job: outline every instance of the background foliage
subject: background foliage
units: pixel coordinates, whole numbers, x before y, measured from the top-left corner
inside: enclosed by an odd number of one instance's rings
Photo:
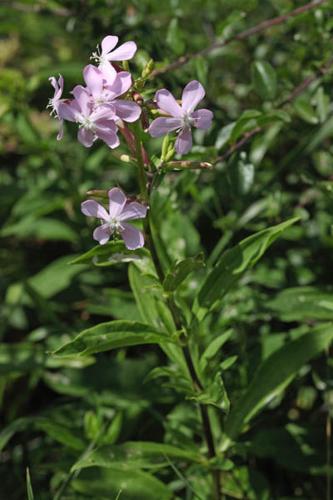
[[[182,395],[182,379],[165,368],[169,383],[163,384],[164,355],[152,344],[80,357],[56,357],[49,355],[79,332],[104,321],[121,319],[142,321],[144,315],[154,315],[157,301],[153,286],[141,278],[136,267],[122,264],[116,266],[68,265],[74,258],[93,247],[90,228],[78,208],[88,189],[120,185],[130,193],[136,191],[135,169],[121,162],[100,142],[89,151],[76,142],[73,130],[67,130],[63,142],[56,142],[56,124],[45,109],[51,90],[46,78],[63,73],[67,91],[81,80],[81,69],[101,37],[112,33],[137,42],[139,50],[131,69],[138,76],[151,56],[161,68],[184,54],[207,48],[215,38],[227,38],[266,19],[287,13],[301,4],[295,0],[206,0],[122,1],[103,0],[39,1],[3,2],[0,8],[0,129],[1,304],[0,308],[1,498],[17,500],[27,497],[25,470],[29,466],[28,498],[116,498],[127,499],[184,498],[210,498],[208,480],[197,446],[200,436],[200,423],[191,401]],[[252,233],[295,216],[300,218],[249,272],[245,273],[211,315],[198,325],[197,334],[203,349],[210,345],[201,361],[209,379],[221,368],[225,391],[219,405],[218,419],[232,407],[226,430],[237,442],[218,458],[226,498],[325,498],[332,469],[329,465],[329,413],[333,411],[332,362],[328,349],[333,313],[332,276],[333,109],[332,72],[327,71],[295,99],[289,100],[292,90],[332,57],[333,9],[329,1],[318,7],[259,34],[232,43],[162,75],[147,85],[147,97],[157,88],[166,87],[180,97],[180,90],[190,79],[199,79],[207,90],[207,106],[215,112],[214,126],[207,137],[198,132],[190,158],[209,161],[221,155],[245,133],[259,125],[263,129],[234,154],[210,171],[189,171],[167,174],[154,196],[155,225],[166,245],[165,264],[203,253],[211,266],[225,250]],[[203,278],[200,269],[182,284],[179,301],[189,303]],[[163,442],[171,448],[141,445],[142,441]],[[150,142],[151,154],[158,154],[159,142]],[[249,386],[248,398],[236,405]],[[98,445],[100,453],[90,455]],[[198,306],[206,305],[203,295]]]

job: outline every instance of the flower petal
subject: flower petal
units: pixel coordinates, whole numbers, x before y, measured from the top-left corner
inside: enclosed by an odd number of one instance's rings
[[[99,138],[103,141],[112,149],[118,147],[120,143],[119,138],[116,132],[113,128],[109,128],[107,129],[98,127],[98,123],[96,123],[97,126],[95,132],[97,137]],[[112,123],[114,122],[109,122]]]
[[[82,114],[85,116],[89,116],[91,112],[91,98],[89,93],[86,88],[80,85],[76,85],[72,91],[73,96],[74,94],[75,100],[81,110]]]
[[[110,218],[118,218],[122,211],[125,205],[127,200],[126,196],[121,189],[117,188],[113,188],[108,192],[109,200],[109,210]]]
[[[97,241],[102,245],[106,244],[108,242],[111,235],[111,229],[109,225],[110,224],[103,224],[95,229],[93,233],[93,238]]]
[[[91,113],[90,118],[91,121],[96,122],[100,120],[107,120],[111,123],[113,124],[112,120],[116,120],[115,111],[115,107],[112,105],[108,104],[104,104],[99,106]]]
[[[65,100],[67,101],[63,101],[59,102],[58,110],[58,114],[59,118],[69,121],[73,122],[77,121],[77,118],[80,113],[80,110],[76,101],[74,100]]]
[[[118,73],[117,73],[115,78],[113,79],[112,83],[107,85],[107,90],[110,96],[110,100],[112,100],[128,91],[132,84],[132,78],[130,73],[128,72],[123,71]]]
[[[181,127],[182,125],[182,120],[179,118],[168,118],[161,117],[154,119],[148,130],[152,137],[159,137],[164,135]]]
[[[194,120],[193,125],[195,127],[201,129],[209,129],[212,123],[213,115],[212,111],[211,111],[207,109],[200,109],[196,111],[195,111],[191,114],[191,118]]]
[[[192,138],[191,129],[189,128],[184,128],[179,134],[176,141],[175,146],[177,153],[181,155],[185,154],[189,152],[192,146]]]
[[[132,101],[121,100],[117,100],[115,101],[114,102],[115,112],[117,116],[118,117],[123,120],[127,122],[135,122],[139,117],[141,113],[141,109],[139,105],[136,103]]]
[[[162,90],[157,91],[155,95],[156,102],[158,107],[163,111],[169,114],[174,117],[181,117],[183,113],[181,108],[176,101],[174,97],[169,91],[165,89],[160,89]]]
[[[79,128],[77,137],[79,142],[86,147],[91,147],[96,138],[96,135],[90,130],[83,128]]]
[[[85,200],[81,205],[81,211],[84,215],[92,217],[95,217],[107,221],[109,220],[109,216],[105,208],[97,202],[94,200]]]
[[[103,73],[96,67],[90,64],[85,67],[83,71],[83,76],[86,84],[90,92],[95,98],[101,95],[103,88]]]
[[[108,53],[107,58],[110,61],[122,61],[132,59],[135,54],[137,50],[136,42],[130,41],[126,42],[113,51]]]
[[[117,36],[107,35],[109,36],[104,37],[101,43],[102,55],[106,54],[112,50],[117,44],[119,39],[118,36]]]
[[[144,238],[142,232],[136,228],[126,223],[123,223],[123,230],[121,231],[121,235],[125,243],[126,247],[130,250],[134,250],[138,248],[140,248],[144,246]]]
[[[107,84],[112,84],[117,75],[117,72],[110,62],[106,61],[107,62],[101,62],[98,67],[98,68],[102,73],[104,79]]]
[[[147,207],[144,205],[140,203],[136,202],[131,202],[126,204],[119,217],[119,220],[123,221],[137,219],[145,218],[147,213]]]
[[[182,96],[182,109],[187,113],[191,113],[195,109],[199,102],[203,99],[205,95],[205,91],[202,85],[198,81],[194,80],[186,85],[183,91]]]

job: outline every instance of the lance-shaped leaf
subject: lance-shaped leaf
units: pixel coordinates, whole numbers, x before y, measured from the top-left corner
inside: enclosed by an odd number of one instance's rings
[[[114,349],[131,346],[149,344],[161,344],[173,342],[171,338],[160,330],[156,329],[152,326],[133,321],[127,321],[118,320],[109,322],[103,323],[83,331],[71,341],[60,347],[54,354],[61,356],[74,355],[85,356]]]
[[[205,280],[198,294],[198,305],[208,309],[214,305],[216,301],[222,299],[232,286],[239,280],[246,270],[252,267],[263,255],[269,247],[286,229],[300,219],[296,217],[277,225],[261,231],[250,236],[223,254]]]
[[[204,266],[203,255],[198,255],[200,256],[187,258],[181,261],[176,263],[170,270],[165,278],[163,285],[165,291],[170,292],[175,291],[183,281],[187,278],[189,274],[196,270],[203,268]]]
[[[257,412],[263,408],[277,395],[282,392],[297,374],[301,367],[323,351],[329,346],[333,338],[333,323],[329,323],[313,329],[312,331],[285,345],[276,351],[261,364],[248,388],[232,409],[228,417],[226,424],[226,434],[230,440],[234,440],[244,427]]]
[[[72,260],[69,264],[93,264],[102,267],[113,265],[119,263],[124,263],[138,260],[149,253],[144,248],[140,248],[134,251],[132,250],[128,250],[122,241],[112,241],[104,245],[98,245],[92,248],[88,251]]]
[[[202,463],[202,456],[190,450],[186,450],[175,446],[162,443],[148,442],[127,442],[121,445],[113,445],[103,446],[87,453],[73,465],[71,470],[74,471],[90,467],[118,467],[124,470],[143,468],[153,468],[170,465],[168,459],[179,459],[191,462]]]

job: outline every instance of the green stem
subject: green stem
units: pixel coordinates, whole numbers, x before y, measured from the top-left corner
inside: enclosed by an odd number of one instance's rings
[[[147,186],[147,181],[142,151],[142,145],[140,137],[140,132],[139,123],[137,122],[134,127],[135,142],[137,159],[139,184],[142,198],[149,203],[149,192]],[[203,427],[203,431],[207,445],[209,458],[212,459],[216,457],[216,452],[210,419],[207,406],[199,403],[199,408]],[[145,223],[145,227],[146,242],[151,254],[152,260],[162,287],[165,276],[153,240],[151,228],[151,221],[148,213]],[[195,390],[200,391],[204,389],[196,370],[189,347],[187,345],[182,347],[183,353],[192,382]],[[178,331],[185,330],[179,309],[172,296],[168,297],[167,304],[172,315],[175,326]],[[214,496],[215,500],[221,500],[221,483],[220,472],[213,469],[212,474],[214,489]]]

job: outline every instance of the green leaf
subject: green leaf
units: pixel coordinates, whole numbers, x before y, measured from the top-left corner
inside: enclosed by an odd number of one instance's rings
[[[205,350],[203,354],[200,359],[199,364],[200,371],[203,372],[209,363],[217,354],[223,346],[230,338],[234,330],[231,329],[213,339]]]
[[[266,303],[266,307],[276,312],[283,321],[296,321],[319,320],[333,320],[333,293],[326,292],[313,287],[296,287],[287,289],[278,294],[276,298]]]
[[[66,256],[53,261],[36,275],[28,279],[28,284],[38,292],[43,298],[50,298],[68,287],[71,283],[73,278],[84,269],[82,266],[73,267],[67,266],[73,257],[71,256]]]
[[[233,142],[237,141],[238,138],[244,134],[253,130],[258,124],[258,119],[265,115],[261,111],[249,109],[249,110],[244,111],[231,130],[230,137],[230,141]]]
[[[251,70],[252,84],[256,92],[262,99],[267,100],[271,100],[275,98],[277,89],[277,80],[275,70],[268,62],[262,61],[255,61],[252,65]]]
[[[239,155],[235,155],[233,159],[228,163],[227,175],[231,190],[234,197],[238,198],[245,195],[250,192],[254,181],[255,170],[253,165],[251,162],[247,161],[243,154]]]
[[[333,323],[329,323],[317,328],[295,340],[290,342],[276,351],[264,361],[258,369],[250,385],[243,395],[232,409],[226,423],[225,433],[231,440],[235,439],[252,417],[277,395],[282,392],[297,374],[301,367],[329,347],[333,338]]]
[[[171,491],[160,481],[148,473],[134,470],[129,471],[120,470],[115,467],[106,469],[93,468],[82,471],[78,479],[72,481],[71,486],[75,491],[91,498],[98,499],[112,499],[117,498],[127,500],[157,500],[169,500],[173,497]]]
[[[191,257],[176,263],[171,269],[166,276],[163,285],[164,289],[168,292],[172,292],[176,290],[183,281],[187,278],[189,274],[196,270],[200,269],[204,267],[204,262],[203,257],[204,256],[200,255],[196,257]]]
[[[199,292],[198,299],[198,305],[204,308],[212,308],[217,300],[221,300],[234,284],[240,279],[242,275],[258,261],[273,242],[288,228],[300,219],[296,217],[277,225],[261,231],[250,236],[223,254],[205,280]]]
[[[228,396],[220,373],[216,373],[214,378],[206,389],[198,394],[191,395],[189,399],[194,400],[201,404],[211,405],[222,410],[227,413],[229,412],[230,404]]]
[[[317,116],[316,111],[309,101],[309,99],[308,98],[304,96],[300,96],[299,98],[294,101],[294,108],[299,116],[306,122],[311,124],[315,124],[319,123],[319,120]]]
[[[30,500],[34,500],[34,496],[33,492],[32,487],[30,476],[29,468],[27,468],[26,471],[26,477],[27,495],[27,499]]]
[[[128,250],[122,241],[112,241],[104,245],[97,245],[85,253],[71,261],[70,264],[92,264],[103,267],[113,265],[113,264],[130,262],[139,259],[148,254],[147,249],[141,248],[134,251]]]
[[[83,451],[85,449],[86,445],[84,440],[74,432],[75,431],[62,423],[64,422],[59,423],[52,420],[48,418],[38,418],[36,421],[36,427],[44,432],[53,439],[58,442],[62,444],[66,447],[79,451]]]
[[[170,336],[156,329],[152,326],[133,321],[128,321],[117,320],[109,322],[103,323],[83,331],[72,340],[59,348],[54,354],[58,356],[63,356],[74,355],[85,356],[118,348],[138,345],[151,344],[161,344],[173,342]]]
[[[166,40],[167,44],[171,47],[175,54],[179,54],[179,55],[184,53],[185,47],[184,36],[182,31],[179,26],[178,19],[174,17],[169,24],[166,36]]]
[[[202,461],[201,455],[191,451],[183,449],[167,444],[151,442],[127,442],[121,445],[113,445],[103,446],[87,453],[73,465],[72,471],[90,467],[102,467],[111,468],[116,466],[123,470],[132,470],[140,468],[154,468],[162,466],[169,466],[168,458],[179,459],[199,463]]]
[[[4,237],[13,236],[20,239],[31,237],[35,237],[36,239],[47,240],[59,240],[72,242],[76,242],[78,238],[77,234],[65,223],[62,221],[48,217],[38,218],[33,215],[28,215],[20,220],[20,221],[9,225],[5,227],[0,231],[0,235]]]

